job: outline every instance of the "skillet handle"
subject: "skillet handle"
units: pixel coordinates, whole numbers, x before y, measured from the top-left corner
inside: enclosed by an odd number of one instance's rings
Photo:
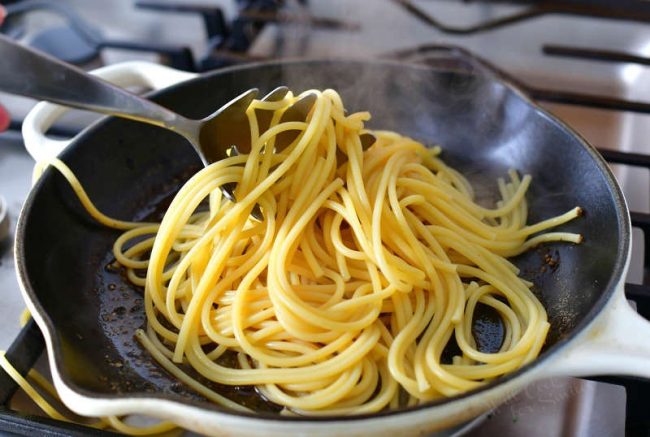
[[[121,87],[130,87],[134,86],[150,88],[154,90],[163,88],[194,78],[198,74],[181,71],[145,61],[130,61],[106,66],[90,72],[90,73]],[[39,102],[26,116],[22,126],[22,134],[27,151],[36,161],[53,158],[66,148],[74,139],[56,140],[46,136],[47,130],[64,114],[71,109],[67,107],[47,102]]]
[[[628,375],[650,379],[650,322],[642,317],[633,309],[625,298],[623,281],[621,281],[610,303],[602,310],[601,314],[580,338],[576,339],[575,344],[560,351],[556,359],[542,369],[543,375],[549,377],[562,376]]]

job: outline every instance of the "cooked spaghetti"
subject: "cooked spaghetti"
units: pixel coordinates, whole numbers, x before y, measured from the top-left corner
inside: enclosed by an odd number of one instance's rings
[[[300,97],[290,94],[279,102],[254,101],[248,111],[253,150],[249,154],[228,157],[201,170],[179,190],[160,223],[129,223],[105,217],[94,207],[70,170],[59,160],[49,162],[65,175],[92,216],[108,226],[126,230],[115,242],[113,253],[133,284],[143,287],[147,326],[135,336],[163,367],[211,400],[229,408],[244,408],[202,385],[178,367],[181,362],[215,383],[238,386],[253,385],[267,399],[282,406],[287,414],[355,414],[413,405],[466,392],[534,361],[543,346],[549,326],[545,310],[531,290],[532,284],[518,277],[518,269],[507,259],[545,241],[581,242],[578,234],[546,231],[580,216],[580,209],[528,226],[525,194],[532,179],[510,170],[509,181],[497,181],[501,199],[493,210],[475,203],[469,181],[438,158],[440,151],[393,132],[371,131],[377,141],[364,152],[361,139],[369,112],[346,115],[340,96],[333,90],[307,91],[318,95],[306,122],[280,122],[283,111]],[[498,353],[481,352],[472,334],[474,311],[480,303],[492,308],[501,318],[505,335]],[[259,111],[272,111],[271,127],[260,133],[257,118]],[[452,336],[461,352],[445,363],[441,357]],[[219,187],[236,183],[236,204],[224,199]],[[292,130],[298,136],[284,148],[278,147],[279,136]],[[249,216],[258,204],[265,218],[260,222]],[[225,355],[236,356],[236,366],[225,366]]]

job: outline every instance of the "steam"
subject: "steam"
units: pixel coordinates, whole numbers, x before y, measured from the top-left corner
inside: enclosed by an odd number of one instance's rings
[[[278,81],[270,84],[269,88],[285,84],[296,93],[313,88],[319,89],[334,88],[340,93],[348,112],[370,111],[372,118],[367,124],[368,128],[393,130],[431,146],[438,145],[442,147],[444,160],[467,176],[475,188],[478,202],[492,207],[499,198],[496,180],[500,177],[507,177],[507,171],[513,168],[525,174],[536,168],[535,160],[545,151],[531,147],[530,128],[540,116],[535,109],[516,96],[502,83],[489,76],[465,72],[447,65],[439,68],[433,68],[392,61],[338,60],[288,62],[279,66]]]

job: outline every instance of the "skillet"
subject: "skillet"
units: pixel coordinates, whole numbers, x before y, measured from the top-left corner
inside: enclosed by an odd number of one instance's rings
[[[297,92],[310,88],[333,88],[339,91],[349,111],[370,110],[373,116],[368,127],[394,130],[429,144],[441,144],[445,161],[463,172],[474,185],[479,200],[490,206],[496,199],[496,179],[512,168],[534,177],[528,196],[530,222],[542,220],[581,205],[586,215],[562,227],[565,231],[582,233],[586,241],[582,245],[550,244],[531,251],[515,259],[524,277],[535,282],[535,291],[548,311],[551,328],[544,350],[537,360],[518,371],[464,395],[408,409],[354,417],[288,418],[274,414],[272,406],[260,402],[249,387],[226,392],[260,411],[254,415],[226,412],[208,403],[169,376],[139,347],[132,334],[145,323],[141,291],[134,288],[111,265],[111,246],[118,233],[92,222],[61,175],[48,169],[27,198],[18,223],[15,251],[19,279],[25,299],[46,340],[55,385],[68,408],[85,415],[141,413],[169,419],[195,431],[212,434],[320,435],[409,434],[437,431],[465,421],[493,408],[535,380],[547,376],[616,373],[650,377],[650,326],[624,301],[623,284],[630,250],[630,221],[623,196],[601,156],[580,137],[504,80],[455,70],[373,61],[295,61],[251,65],[221,70],[183,82],[151,95],[152,99],[188,117],[199,118],[248,88],[257,87],[262,94],[284,83]],[[202,165],[190,146],[175,134],[138,123],[108,117],[86,129],[59,155],[74,171],[99,209],[112,217],[141,220],[156,214],[180,185]],[[158,86],[188,77],[141,62],[106,68],[100,75],[125,84],[134,78]],[[40,104],[25,122],[23,131],[28,149],[36,156],[54,153],[41,148],[50,143],[41,135],[60,111],[54,105]]]

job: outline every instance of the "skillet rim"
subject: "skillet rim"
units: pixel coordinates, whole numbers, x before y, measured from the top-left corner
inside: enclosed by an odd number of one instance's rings
[[[539,105],[506,76],[500,74],[485,78],[503,86],[566,136],[572,137],[577,142],[576,146],[586,151],[605,178],[616,210],[618,232],[620,236],[613,270],[601,294],[592,307],[572,330],[571,335],[559,339],[539,357],[516,371],[480,387],[449,398],[443,398],[412,407],[355,415],[309,416],[294,417],[268,413],[247,413],[229,410],[208,403],[185,399],[181,402],[160,392],[153,398],[150,393],[131,393],[126,396],[118,394],[97,394],[71,382],[63,370],[62,347],[57,337],[51,334],[56,328],[37,298],[26,270],[24,242],[26,223],[40,187],[52,169],[48,168],[44,174],[30,190],[17,220],[14,254],[18,281],[24,298],[35,309],[38,316],[36,320],[46,340],[46,349],[57,374],[67,389],[83,397],[112,402],[133,399],[151,402],[164,401],[195,407],[202,410],[237,416],[243,419],[269,420],[283,422],[321,422],[362,421],[414,412],[446,404],[455,403],[490,390],[498,386],[538,369],[552,357],[557,355],[579,337],[603,311],[614,295],[618,285],[623,283],[631,242],[631,220],[624,196],[621,189],[604,159],[578,132]],[[387,66],[427,71],[442,70],[431,66],[388,60],[356,60],[332,58],[318,59],[289,59],[227,67],[213,71],[145,95],[153,99],[193,83],[209,79],[214,76],[236,72],[276,66],[332,64],[359,64],[378,67]],[[59,157],[63,159],[70,153],[74,153],[78,146],[96,130],[117,117],[107,116],[95,121],[79,133]]]

